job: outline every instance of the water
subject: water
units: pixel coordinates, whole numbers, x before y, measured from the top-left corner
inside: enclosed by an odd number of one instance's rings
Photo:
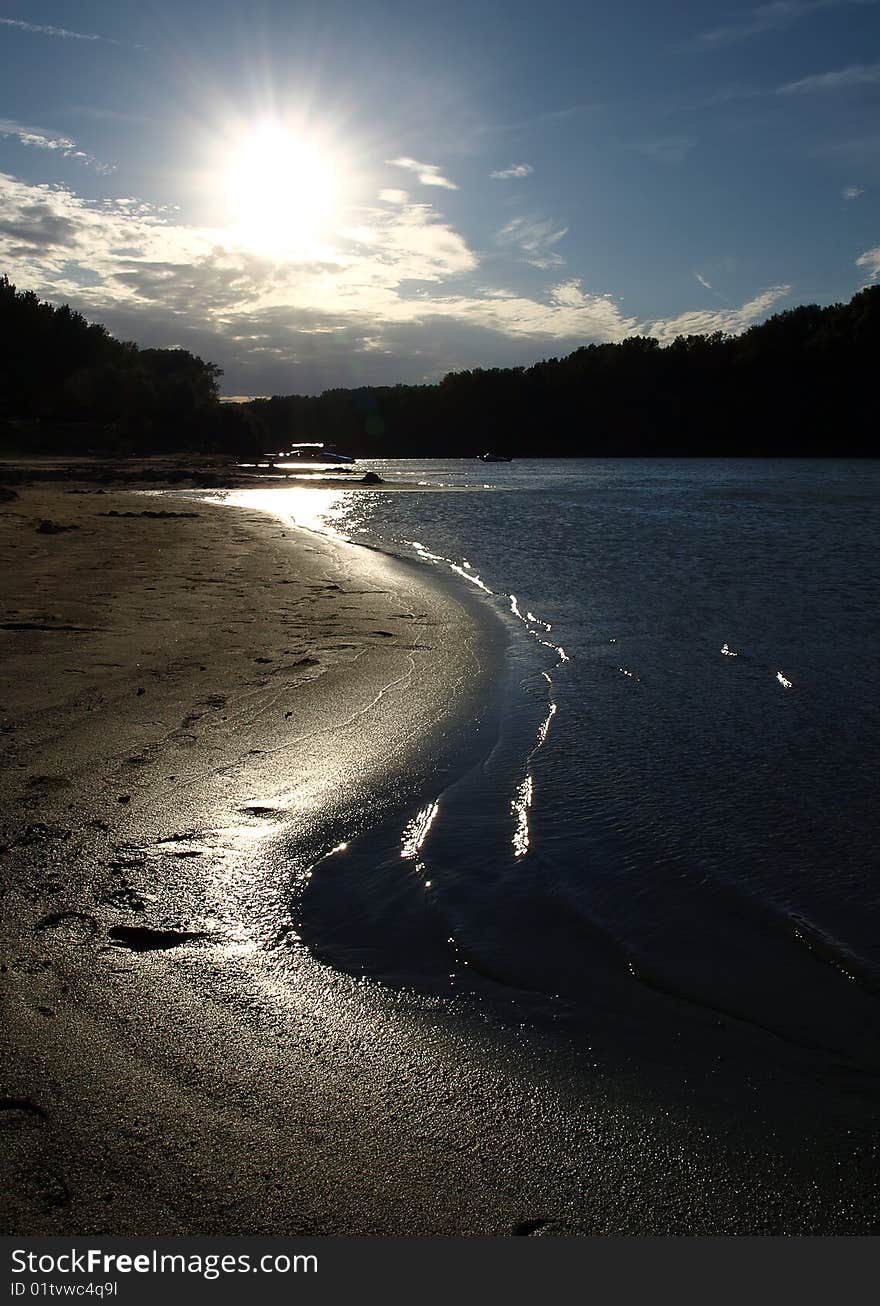
[[[444,781],[415,807],[317,866],[297,910],[304,939],[333,964],[392,983],[506,1004],[527,1019],[580,1021],[638,1039],[658,1022],[739,1022],[800,1048],[818,1049],[853,1066],[880,1070],[876,1032],[880,966],[880,882],[877,871],[876,779],[880,737],[876,616],[880,575],[880,480],[876,464],[848,462],[586,460],[498,465],[440,461],[375,463],[383,477],[421,488],[411,493],[311,492],[306,524],[421,558],[468,585],[499,613],[512,632],[500,733],[491,755],[451,785]]]

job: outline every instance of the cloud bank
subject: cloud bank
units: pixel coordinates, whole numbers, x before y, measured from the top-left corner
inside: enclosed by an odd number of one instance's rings
[[[457,367],[521,365],[592,342],[617,341],[636,333],[652,333],[665,343],[681,332],[740,330],[763,317],[788,289],[774,286],[738,308],[689,312],[647,324],[624,312],[613,296],[594,294],[573,276],[530,295],[502,285],[486,285],[481,259],[460,233],[429,204],[411,202],[401,191],[383,207],[360,209],[352,223],[295,259],[276,260],[236,244],[230,230],[186,225],[173,212],[129,198],[88,202],[64,186],[34,185],[0,174],[0,262],[17,284],[59,303],[65,300],[115,333],[146,346],[181,345],[217,362],[226,372],[224,389],[236,394],[313,392],[334,386],[430,381]],[[515,219],[506,229],[510,251],[546,267],[562,261],[552,255],[565,230],[550,222]]]

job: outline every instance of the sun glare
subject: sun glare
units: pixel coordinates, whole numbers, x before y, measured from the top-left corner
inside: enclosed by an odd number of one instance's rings
[[[293,254],[331,235],[334,220],[339,213],[343,189],[343,170],[338,155],[317,140],[295,134],[279,122],[265,121],[243,133],[232,150],[225,168],[223,182],[226,204],[237,240],[256,252],[272,256]]]

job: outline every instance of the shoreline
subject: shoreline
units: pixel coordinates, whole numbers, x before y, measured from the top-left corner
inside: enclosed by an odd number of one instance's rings
[[[129,1019],[113,1006],[130,983],[139,1020],[163,1025],[143,986],[174,981],[203,960],[215,990],[243,988],[242,969],[291,933],[285,886],[342,833],[364,828],[412,787],[420,768],[449,765],[461,745],[457,730],[477,723],[491,653],[483,630],[453,596],[403,564],[292,528],[262,512],[175,499],[171,512],[130,494],[38,486],[4,506],[2,528],[17,569],[6,576],[3,683],[5,787],[2,809],[6,919],[3,958],[11,998],[5,1064],[3,1124],[24,1146],[22,1164],[33,1180],[19,1231],[66,1229],[71,1203],[39,1195],[41,1164],[27,1138],[75,1104],[84,1110],[96,1065],[80,1067],[81,1081],[60,1092],[74,1042],[106,1019],[118,1038]],[[308,959],[287,953],[284,968],[309,967]],[[28,1192],[13,1176],[7,1192]]]
[[[7,1221],[17,1233],[468,1235],[866,1232],[868,1176],[842,1175],[838,1193],[824,1171],[821,1193],[779,1151],[749,1152],[745,1127],[726,1139],[724,1119],[696,1118],[658,1083],[609,1073],[581,1043],[479,1009],[361,981],[320,962],[296,939],[287,901],[313,856],[416,794],[427,739],[437,768],[454,764],[493,654],[463,616],[466,589],[418,566],[295,530],[264,513],[169,497],[177,517],[150,516],[143,497],[38,486],[3,508],[2,527],[37,576],[55,566],[54,584],[41,594],[23,566],[5,580],[18,591],[1,637],[31,643],[8,668],[3,706],[18,698],[24,714],[0,739],[19,773],[3,809],[7,1006],[0,1126],[7,1153]],[[388,709],[395,693],[408,696],[381,729],[363,727],[375,702]],[[51,516],[79,530],[43,535],[34,527]],[[110,621],[99,595],[119,585]],[[454,685],[459,715],[443,716]],[[95,583],[75,595],[76,573]]]
[[[182,494],[192,491],[223,491],[298,488],[365,490],[380,488],[384,491],[408,493],[424,488],[405,481],[365,479],[375,473],[373,463],[384,460],[361,459],[353,465],[340,465],[336,468],[318,464],[297,469],[293,464],[265,465],[242,463],[230,458],[193,455],[116,458],[103,458],[94,456],[62,457],[0,454],[0,485],[14,488],[39,484],[73,487],[68,493],[173,490]],[[431,486],[434,491],[454,492],[467,487]]]

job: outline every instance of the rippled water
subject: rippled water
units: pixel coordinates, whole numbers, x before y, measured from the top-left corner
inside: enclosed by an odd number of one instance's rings
[[[482,464],[438,461],[374,464],[384,477],[423,487],[417,493],[333,492],[306,501],[307,524],[414,555],[466,579],[500,612],[512,631],[501,737],[482,765],[340,855],[328,876],[318,864],[302,907],[304,937],[339,965],[443,992],[475,989],[510,995],[530,1011],[631,1012],[649,989],[871,1065],[880,1063],[875,1033],[880,973],[880,914],[876,822],[880,713],[877,685],[880,477],[876,463],[640,460]],[[468,487],[463,493],[437,493],[438,485]]]

